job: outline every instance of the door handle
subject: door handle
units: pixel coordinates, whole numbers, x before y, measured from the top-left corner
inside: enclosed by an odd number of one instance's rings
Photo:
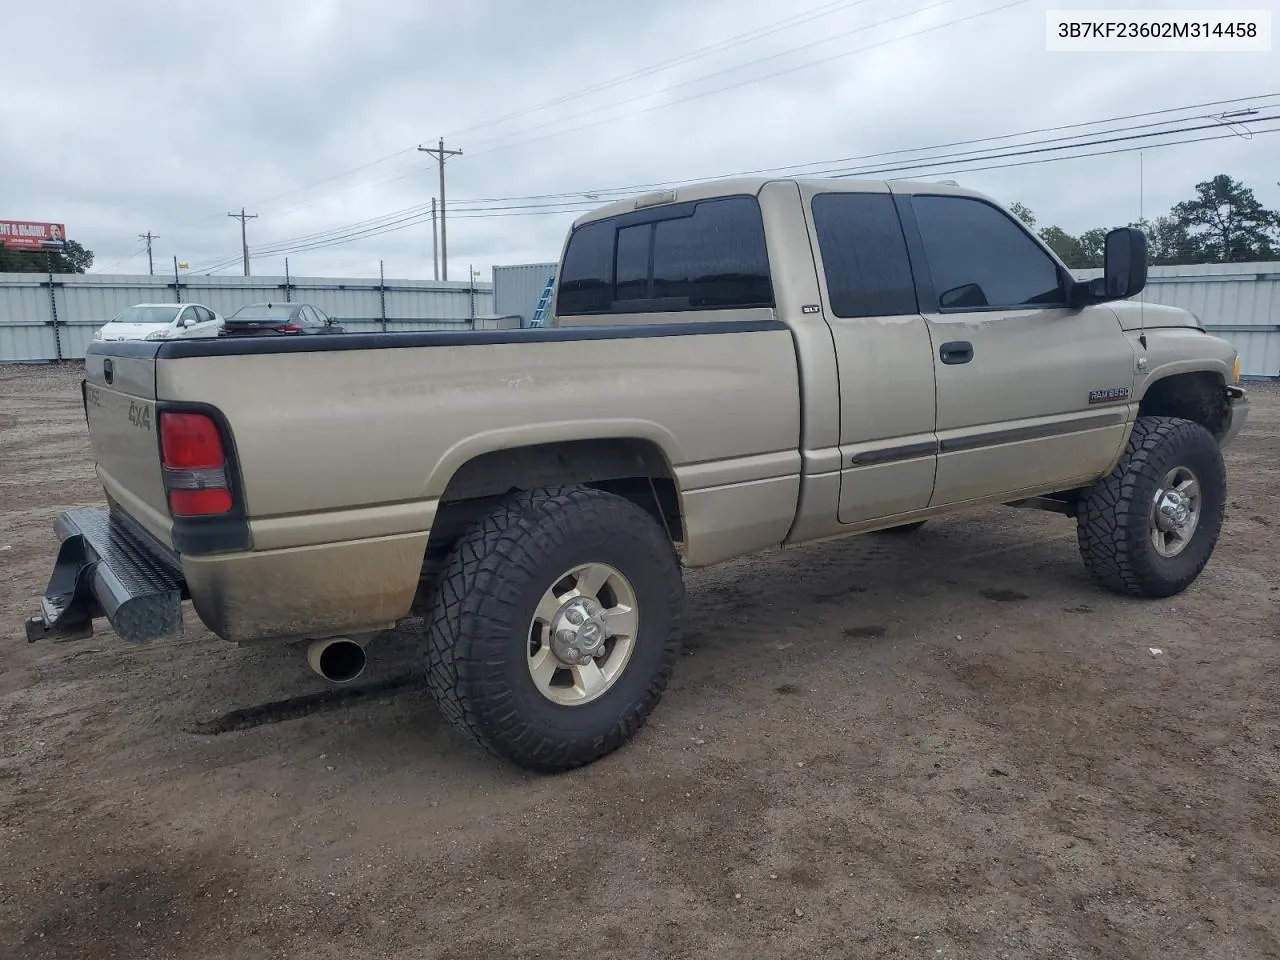
[[[953,341],[942,344],[939,353],[942,363],[950,365],[967,363],[972,360],[974,353],[973,345],[967,341]]]

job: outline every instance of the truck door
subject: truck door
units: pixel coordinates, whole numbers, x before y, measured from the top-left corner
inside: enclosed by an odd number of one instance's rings
[[[834,341],[840,389],[839,439],[842,460],[838,520],[845,524],[891,517],[927,507],[933,491],[936,460],[934,364],[927,325],[919,311],[905,239],[893,198],[884,184],[860,185],[848,191],[803,187],[801,193],[821,268],[819,272],[824,314]]]
[[[936,377],[939,454],[932,506],[1064,488],[1094,479],[1109,468],[1124,441],[1134,374],[1134,353],[1113,312],[1104,305],[1073,309],[1066,304],[1071,275],[1019,221],[985,199],[941,190],[901,196],[900,211],[911,243],[921,309],[931,336]]]

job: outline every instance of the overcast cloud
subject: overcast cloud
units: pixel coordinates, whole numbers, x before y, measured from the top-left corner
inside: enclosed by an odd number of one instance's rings
[[[431,202],[437,184],[434,160],[412,148],[441,137],[465,154],[449,163],[450,280],[499,264],[555,259],[576,211],[493,209],[561,201],[528,198],[710,176],[927,146],[1219,100],[1280,93],[1280,54],[1051,54],[1044,51],[1046,9],[1107,7],[1105,0],[864,0],[860,2],[733,0],[552,0],[543,4],[518,0],[231,0],[223,3],[127,0],[0,1],[5,39],[5,92],[0,109],[0,217],[65,222],[70,236],[96,252],[95,272],[146,272],[137,234],[153,230],[158,271],[169,269],[173,255],[197,268],[228,261],[239,253],[239,226],[226,212],[248,208],[250,251]],[[928,171],[921,179],[949,177],[1008,202],[1021,199],[1041,220],[1072,231],[1127,222],[1139,215],[1138,154],[1131,153],[984,172]],[[1270,207],[1280,207],[1280,133],[1144,150],[1145,212],[1152,217],[1190,194],[1196,182],[1225,171],[1246,181]],[[288,255],[294,276],[376,276],[380,258],[389,277],[428,278],[431,272],[431,223],[422,221],[395,232]],[[523,110],[818,8],[828,14],[533,113]],[[282,256],[265,253],[254,259],[254,274],[282,274]],[[1211,7],[1215,4],[1126,0],[1124,8]],[[1234,6],[1274,11],[1279,0],[1248,0]],[[850,55],[764,79],[753,79],[859,49]],[[696,96],[738,82],[733,90]]]

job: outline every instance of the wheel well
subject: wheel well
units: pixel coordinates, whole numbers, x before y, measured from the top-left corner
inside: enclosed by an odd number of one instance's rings
[[[625,497],[649,512],[667,531],[674,544],[685,539],[678,489],[671,469],[659,446],[649,441],[631,438],[558,442],[492,451],[468,461],[452,476],[441,499],[429,537],[420,600],[442,567],[454,543],[476,520],[501,499],[519,490],[572,485],[590,486]]]
[[[1182,418],[1201,424],[1220,440],[1230,423],[1230,409],[1224,388],[1224,380],[1219,374],[1205,371],[1172,375],[1157,381],[1148,388],[1139,405],[1138,416],[1165,416]]]

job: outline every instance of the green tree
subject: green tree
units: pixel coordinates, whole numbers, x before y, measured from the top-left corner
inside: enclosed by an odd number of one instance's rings
[[[1014,201],[1010,206],[1008,210],[1025,223],[1028,227],[1034,230],[1036,223],[1036,218],[1030,209],[1025,205],[1018,201]]]
[[[1212,179],[1196,184],[1196,198],[1176,204],[1171,212],[1172,219],[1188,236],[1205,259],[1220,262],[1238,262],[1256,260],[1271,260],[1279,258],[1275,233],[1280,224],[1280,215],[1264,207],[1257,199],[1252,190],[1226,174],[1219,174]]]
[[[1082,268],[1099,268],[1104,265],[1105,243],[1105,238],[1108,231],[1104,228],[1093,228],[1082,233],[1078,238]]]
[[[1058,226],[1050,226],[1039,231],[1039,236],[1063,261],[1069,268],[1078,269],[1084,266],[1083,259],[1083,253],[1079,240]]]
[[[1173,265],[1203,262],[1206,258],[1201,246],[1196,239],[1192,238],[1183,224],[1171,216],[1162,216],[1152,222],[1144,219],[1131,223],[1130,226],[1140,229],[1147,235],[1149,250],[1149,262],[1153,265]]]
[[[85,273],[92,265],[95,255],[76,241],[68,240],[62,252],[0,249],[0,272],[19,273]]]
[[[94,259],[94,253],[73,240],[68,240],[60,258],[71,268],[64,272],[85,273],[92,267]]]

